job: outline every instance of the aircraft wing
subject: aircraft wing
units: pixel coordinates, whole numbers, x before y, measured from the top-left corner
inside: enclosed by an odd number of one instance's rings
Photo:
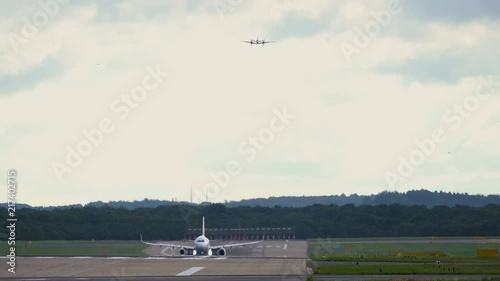
[[[243,41],[243,40],[240,42],[250,43],[248,44],[252,43],[250,44],[255,44],[255,42],[251,41]]]
[[[262,241],[262,240],[260,241],[246,242],[242,243],[230,244],[214,246],[210,246],[210,249],[219,249],[224,247],[225,248],[230,248],[234,247],[250,245],[255,244],[261,243]]]
[[[141,232],[140,236],[141,240],[142,243],[153,246],[159,246],[168,247],[179,248],[190,249],[194,249],[194,246],[189,246],[173,244],[163,243],[155,243],[147,242],[143,241],[142,234]]]

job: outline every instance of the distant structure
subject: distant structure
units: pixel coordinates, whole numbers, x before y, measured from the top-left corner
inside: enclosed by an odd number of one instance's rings
[[[200,203],[200,204],[204,205],[202,204],[206,204],[210,203],[208,201],[208,191],[206,187],[205,188],[205,201]],[[190,199],[190,203],[195,204],[193,201],[193,188],[191,184]]]
[[[293,228],[289,227],[282,227],[280,228],[239,228],[221,229],[207,228],[205,233],[206,237],[212,240],[281,240],[288,240],[295,239],[295,234]],[[185,231],[184,240],[194,240],[201,233],[202,229],[188,229]]]

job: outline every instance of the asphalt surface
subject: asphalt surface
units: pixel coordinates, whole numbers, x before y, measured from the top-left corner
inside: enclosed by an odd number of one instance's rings
[[[210,276],[279,276],[281,280],[286,280],[287,276],[306,276],[306,261],[307,245],[306,241],[287,240],[272,240],[253,245],[227,248],[227,256],[222,257],[214,256],[210,257],[204,256],[179,256],[177,250],[171,248],[152,246],[145,250],[151,257],[16,257],[16,274],[8,273],[9,266],[6,262],[6,258],[0,259],[3,265],[0,274],[0,278],[36,278],[65,280],[60,278],[96,278],[119,281],[128,280],[141,280],[145,278],[162,277],[177,277],[202,276],[206,278]]]
[[[84,280],[95,281],[123,281],[127,280],[134,281],[149,281],[172,280],[178,280],[201,281],[229,280],[244,281],[299,281],[306,280],[306,276],[239,276],[193,276],[189,277],[128,277],[119,279],[119,278],[86,278],[59,278],[55,279],[51,278],[50,279],[40,278],[30,278],[8,279],[10,280],[29,281],[27,280],[36,281],[50,280],[67,281],[80,281]]]
[[[116,280],[127,280],[133,277],[147,277],[202,276],[241,276],[264,275],[306,275],[305,259],[293,258],[99,258],[91,257],[85,258],[17,258],[16,273],[13,274],[7,271],[7,262],[0,273],[0,278],[10,277],[23,278],[55,278],[60,277],[71,278],[75,277],[86,278],[105,277]]]
[[[104,281],[106,280],[119,281],[131,280],[136,281],[148,281],[171,280],[202,281],[208,281],[221,280],[228,281],[232,280],[239,281],[302,281],[307,279],[304,275],[287,275],[275,276],[277,275],[268,276],[262,275],[264,276],[201,276],[171,277],[138,276],[120,277],[93,277],[89,278],[73,277],[51,278],[11,278],[7,280],[41,281],[46,280],[71,281],[79,281],[83,280],[96,281]],[[314,279],[319,280],[354,281],[357,280],[436,280],[459,280],[463,279],[474,280],[480,280],[484,278],[498,278],[497,276],[475,275],[392,275],[330,275],[324,276],[320,275],[316,275]]]
[[[273,240],[243,247],[226,248],[228,256],[222,257],[180,257],[176,249],[155,246],[149,247],[144,251],[151,257],[16,257],[16,274],[8,272],[8,265],[4,256],[0,261],[3,265],[0,272],[0,279],[19,280],[94,280],[98,281],[107,280],[119,281],[132,280],[136,281],[177,280],[210,281],[216,280],[263,281],[270,280],[291,281],[306,280],[307,269],[306,265],[307,245],[306,241],[290,240]],[[498,276],[474,275],[323,275],[316,275],[315,280],[379,280],[383,279],[442,280],[479,279]],[[433,242],[443,243],[460,242],[460,240],[433,240]],[[374,241],[357,241],[361,243],[374,243]],[[403,240],[394,240],[393,243],[401,243]],[[407,243],[415,243],[415,240],[407,240]],[[343,243],[337,240],[333,243]],[[421,243],[429,243],[425,240]],[[226,244],[232,242],[220,242]],[[477,242],[469,240],[467,242]]]

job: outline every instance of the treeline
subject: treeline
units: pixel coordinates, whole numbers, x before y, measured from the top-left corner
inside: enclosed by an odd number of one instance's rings
[[[500,195],[472,195],[465,193],[443,192],[423,190],[412,190],[407,192],[387,191],[382,192],[375,195],[361,195],[353,194],[348,196],[344,195],[314,196],[304,196],[300,197],[288,196],[250,199],[228,202],[225,205],[229,207],[244,206],[265,206],[272,207],[276,205],[291,207],[303,207],[315,204],[323,204],[327,205],[332,204],[340,205],[353,204],[357,206],[364,205],[396,204],[409,205],[423,205],[429,207],[445,205],[450,206],[461,205],[478,207],[490,204],[500,204]]]
[[[439,206],[428,208],[424,206],[410,206],[394,204],[373,206],[369,205],[357,206],[350,204],[341,206],[333,205],[314,205],[300,208],[280,207],[241,207],[229,208],[221,204],[214,204],[196,208],[187,205],[167,206],[129,210],[124,208],[92,207],[47,210],[27,209],[18,210],[16,214],[18,220],[16,224],[16,240],[86,240],[97,239],[138,240],[140,232],[144,234],[144,238],[150,240],[172,240],[183,239],[186,228],[201,228],[201,217],[205,215],[207,228],[224,228],[291,227],[295,230],[296,238],[335,237],[366,237],[429,236],[500,236],[500,205],[489,205],[482,207],[473,207],[457,205],[453,207]],[[7,210],[0,207],[0,227],[6,229]],[[6,231],[2,231],[0,239],[7,239]]]
[[[405,192],[392,192],[386,191],[373,195],[359,195],[355,194],[349,195],[301,196],[289,196],[247,199],[238,201],[225,202],[224,205],[228,207],[251,206],[272,207],[276,206],[289,207],[303,207],[318,204],[330,205],[331,204],[340,205],[353,204],[357,206],[364,205],[396,204],[409,205],[423,205],[429,207],[445,205],[450,206],[461,205],[479,207],[491,204],[500,204],[500,195],[471,195],[466,193],[440,192],[435,191],[433,192],[424,189]],[[117,201],[103,202],[101,201],[91,202],[85,205],[78,204],[74,205],[43,207],[34,207],[23,204],[18,205],[19,208],[53,209],[58,208],[81,208],[85,206],[103,207],[124,208],[132,210],[140,207],[151,208],[155,208],[160,206],[171,205],[190,204],[187,202],[182,202],[152,199],[146,199],[139,201]],[[6,206],[5,202],[2,206]],[[199,204],[191,204],[195,206]],[[200,205],[207,204],[206,202]]]

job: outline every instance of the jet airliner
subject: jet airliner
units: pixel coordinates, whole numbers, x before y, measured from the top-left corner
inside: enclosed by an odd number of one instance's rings
[[[140,234],[141,242],[148,245],[169,247],[181,249],[179,251],[180,256],[191,255],[195,256],[200,255],[213,256],[211,255],[225,256],[226,252],[225,248],[229,248],[248,245],[255,244],[262,242],[263,241],[246,242],[242,243],[230,244],[215,246],[210,246],[210,241],[205,235],[205,220],[203,216],[202,223],[202,235],[198,236],[194,241],[194,246],[189,246],[173,244],[157,243],[145,242],[142,237],[142,233]]]
[[[275,41],[267,41],[264,39],[260,40],[259,41],[258,36],[256,40],[252,39],[251,39],[247,41],[241,41],[247,43],[251,45],[255,44],[258,45],[260,44],[264,46],[266,44],[274,42]]]

